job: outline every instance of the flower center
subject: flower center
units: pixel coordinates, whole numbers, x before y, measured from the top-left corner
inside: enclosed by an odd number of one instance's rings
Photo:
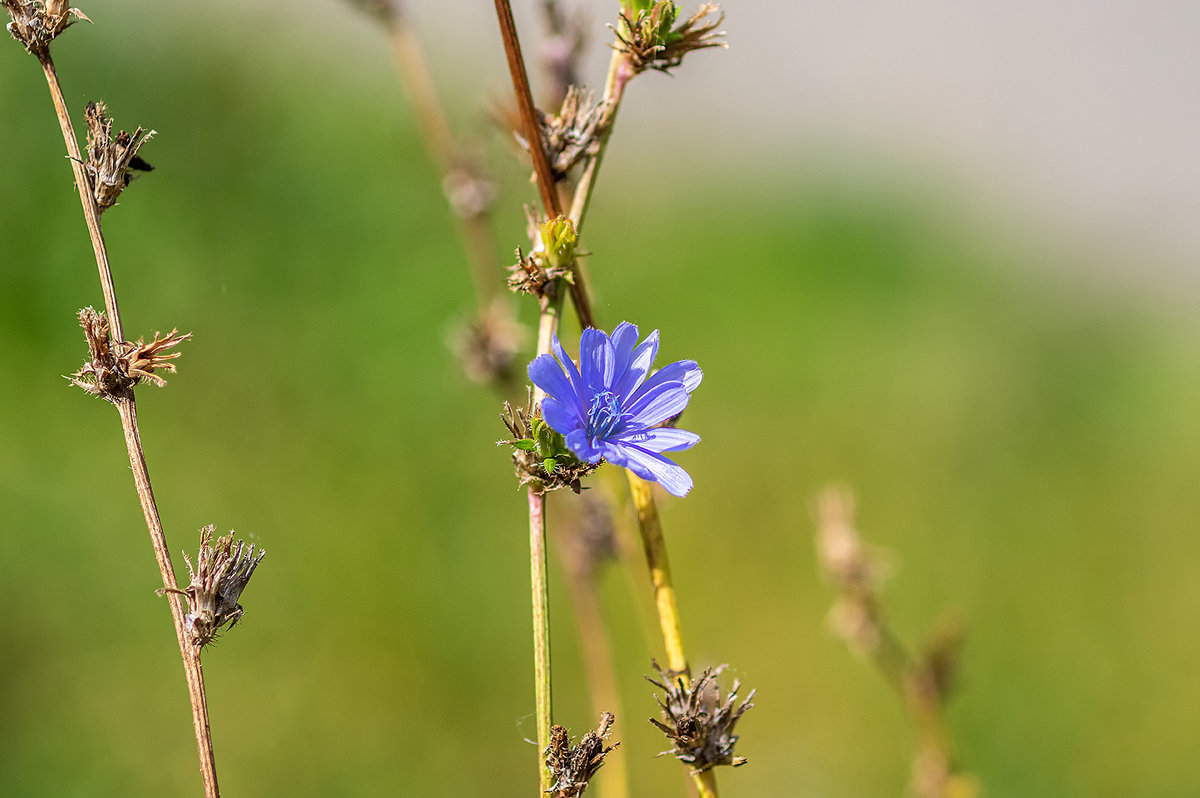
[[[610,391],[604,391],[593,395],[588,412],[587,432],[590,439],[604,439],[614,432],[621,422],[632,414],[621,413],[621,400],[619,396]]]

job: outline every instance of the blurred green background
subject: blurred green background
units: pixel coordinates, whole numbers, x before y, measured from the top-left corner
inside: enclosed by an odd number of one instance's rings
[[[945,608],[962,609],[972,628],[950,721],[965,761],[993,796],[1193,796],[1200,793],[1200,647],[1196,640],[1200,374],[1193,300],[1132,293],[1085,270],[1058,267],[1084,256],[1025,231],[980,226],[935,179],[880,178],[782,152],[771,170],[748,168],[742,141],[699,156],[687,152],[685,121],[656,115],[651,97],[673,81],[652,74],[635,82],[625,111],[662,131],[652,142],[614,136],[585,240],[602,320],[663,330],[662,361],[695,357],[707,374],[686,419],[705,442],[679,458],[697,482],[689,498],[662,502],[687,639],[696,666],[725,663],[759,695],[738,729],[749,766],[720,774],[726,796],[887,796],[903,792],[915,735],[885,684],[826,631],[830,591],[816,574],[810,507],[830,479],[854,485],[865,535],[894,552],[901,567],[886,592],[896,629],[916,643]],[[136,182],[105,221],[126,328],[134,337],[177,327],[195,332],[167,389],[140,388],[143,438],[175,561],[205,524],[238,531],[270,552],[244,597],[244,621],[204,657],[222,788],[228,796],[528,795],[535,786],[525,504],[501,450],[496,397],[464,380],[444,341],[471,303],[460,246],[378,30],[340,4],[170,6],[124,2],[84,8],[97,24],[70,29],[54,50],[70,105],[104,98],[122,127],[143,123],[160,131],[143,153],[158,169]],[[100,300],[92,256],[40,69],[13,41],[0,46],[0,385],[0,793],[6,796],[153,796],[200,794],[180,664],[113,410],[64,383],[86,353],[73,313]],[[660,647],[627,578],[612,569],[602,581],[626,709],[617,726],[637,796],[685,794],[680,766],[652,756],[667,745],[646,720],[656,709],[643,676]],[[556,720],[578,733],[594,724],[560,568],[551,572]],[[460,126],[482,128],[476,107],[506,89],[495,42],[445,79]],[[497,259],[524,241],[520,203],[534,198],[520,168],[505,164]],[[490,37],[495,22],[482,10],[466,23]],[[435,64],[455,58],[435,40]]]

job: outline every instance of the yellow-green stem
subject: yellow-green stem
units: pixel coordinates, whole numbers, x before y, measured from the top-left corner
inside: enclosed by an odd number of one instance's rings
[[[654,592],[655,603],[668,661],[668,669],[690,689],[690,671],[685,653],[675,589],[673,584],[667,550],[660,520],[650,483],[627,470],[632,499],[639,523],[643,546]],[[692,776],[701,798],[716,798],[718,794],[715,774],[710,770]]]

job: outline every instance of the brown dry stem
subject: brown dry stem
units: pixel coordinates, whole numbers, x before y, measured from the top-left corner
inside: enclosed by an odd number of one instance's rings
[[[90,185],[85,165],[65,102],[56,70],[47,48],[34,52],[42,65],[73,170],[77,189],[95,255],[112,341],[124,342],[124,335],[107,250],[100,223],[100,210]],[[186,631],[184,605],[179,596],[173,592],[169,594],[169,603],[187,683],[203,783],[206,798],[220,798],[199,647],[193,646]],[[165,590],[178,591],[163,527],[152,489],[138,424],[134,394],[130,391],[113,399],[119,414],[135,485]]]

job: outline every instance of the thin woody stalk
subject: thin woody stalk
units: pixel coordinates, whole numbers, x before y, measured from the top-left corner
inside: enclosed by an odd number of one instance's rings
[[[183,601],[179,593],[163,528],[154,497],[139,432],[135,399],[131,391],[114,399],[120,417],[136,489],[151,539],[173,620],[185,673],[198,749],[200,767],[206,798],[219,798],[215,761],[199,648],[192,645],[186,633]],[[48,51],[35,53],[42,64],[68,153],[94,251],[113,341],[124,341],[124,336],[107,251],[100,223],[100,212],[91,189],[81,154],[54,65]]]

